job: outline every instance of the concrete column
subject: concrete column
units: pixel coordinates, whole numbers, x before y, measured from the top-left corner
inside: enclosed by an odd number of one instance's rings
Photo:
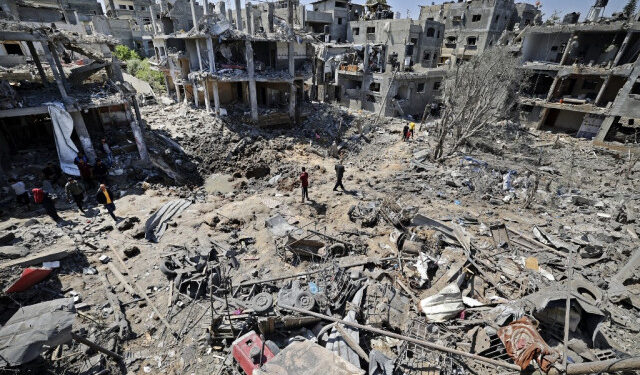
[[[49,48],[46,43],[41,43],[42,47],[44,51],[45,56],[54,76],[57,85],[63,99],[63,101],[68,102],[69,100],[66,90],[62,81],[56,65]]]
[[[219,14],[224,18],[228,17],[227,16],[226,11],[226,5],[224,1],[219,1],[217,5],[218,7]]]
[[[618,52],[612,64],[613,68],[614,67],[618,64],[624,53],[626,49],[632,35],[632,31],[628,31]]]
[[[66,79],[63,68],[55,47],[52,43],[49,43],[49,48],[54,61],[58,69],[60,76],[61,80],[63,84],[67,90],[70,88],[69,84]]]
[[[166,86],[167,94],[170,98],[171,96],[171,92],[168,80],[166,74],[163,74],[164,78],[165,88]]]
[[[174,82],[174,87],[175,87],[177,103],[179,103],[181,102],[181,98],[180,87],[179,85],[175,83],[175,79]]]
[[[252,35],[253,24],[252,21],[252,17],[251,2],[247,2],[246,5],[245,12],[246,10],[246,21],[247,25],[246,26],[246,30],[249,35]]]
[[[124,81],[122,70],[120,65],[120,61],[114,56],[112,56],[112,62],[110,67],[111,71],[111,77],[110,77],[112,80],[121,82]]]
[[[292,122],[295,123],[296,99],[295,73],[294,48],[294,42],[290,41],[288,44],[288,53],[289,73],[292,78],[290,85],[289,106],[289,116]],[[289,2],[289,6],[291,9],[291,2]]]
[[[204,98],[206,111],[209,112],[211,111],[210,104],[210,98],[209,96],[208,83],[206,78],[203,83],[204,93]]]
[[[207,50],[209,62],[209,72],[212,73],[216,73],[215,60],[215,56],[213,46],[212,37],[209,35],[206,41],[207,43]]]
[[[197,24],[198,26],[197,19],[195,9],[195,0],[191,0],[190,3],[191,11],[192,15],[192,19],[194,27],[197,31]]]
[[[545,107],[542,111],[542,113],[538,122],[535,127],[536,130],[542,129],[547,118],[550,112],[550,109],[546,108]]]
[[[233,18],[233,11],[230,9],[227,10],[228,13],[227,17],[229,22],[232,22]]]
[[[208,0],[203,0],[203,13],[206,17],[208,14]]]
[[[91,164],[95,163],[96,158],[96,154],[94,149],[92,143],[89,133],[87,129],[83,118],[81,112],[75,111],[70,113],[74,124],[74,129],[80,140],[82,148],[84,152],[87,156]]]
[[[245,40],[246,55],[247,65],[247,70],[249,78],[249,99],[251,107],[251,116],[253,121],[258,121],[257,94],[255,76],[253,51],[251,41]],[[235,0],[238,2],[240,0]]]
[[[195,39],[196,48],[198,57],[199,70],[202,71],[203,71],[202,59],[201,54],[200,43],[200,39]],[[196,1],[194,0],[193,0],[191,1]]]
[[[48,84],[48,80],[45,72],[43,68],[40,60],[36,50],[32,41],[26,41],[27,45],[33,60],[36,66],[42,81],[43,85],[47,85]]]
[[[364,50],[364,55],[363,70],[364,74],[368,74],[369,72],[369,61],[370,45],[368,44],[366,44]]]
[[[553,96],[555,90],[557,86],[561,79],[561,77],[556,76],[550,88],[546,98],[546,101],[550,101]]]
[[[144,138],[139,122],[135,120],[130,123],[131,128],[137,148],[139,152],[140,158],[143,162],[149,162],[150,158],[149,155]]]
[[[184,94],[184,103],[187,104],[188,104],[188,95],[187,84],[185,84],[187,83],[183,84]]]
[[[219,81],[215,80],[213,82],[213,87],[214,105],[215,113],[218,114],[220,113],[220,103],[218,87],[218,82]]]
[[[241,1],[239,0],[235,0],[236,14],[237,19],[236,20],[236,26],[237,30],[243,30],[243,26],[241,8]]]
[[[610,74],[609,76],[606,77],[601,88],[600,89],[594,102],[595,105],[598,106],[606,89],[607,88],[611,78]]]
[[[275,4],[270,2],[268,4],[267,2],[268,10],[267,16],[268,20],[268,32],[273,33],[274,31],[274,20]]]
[[[604,142],[605,139],[609,131],[615,120],[615,116],[607,116],[601,125],[599,130],[598,133],[594,139],[594,141],[597,141]]]
[[[196,109],[197,108],[199,107],[199,103],[198,86],[196,80],[192,81],[192,86],[193,98]]]
[[[153,35],[155,36],[157,32],[156,21],[155,15],[154,12],[152,3],[149,7],[150,16],[152,24],[153,30],[152,36]]]
[[[576,36],[576,32],[572,33],[567,43],[567,45],[564,52],[560,62],[560,65],[564,65],[569,54],[569,52],[572,48],[571,46],[575,36]]]

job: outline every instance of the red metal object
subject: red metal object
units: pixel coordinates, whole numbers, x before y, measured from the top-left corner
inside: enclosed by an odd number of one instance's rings
[[[235,340],[232,345],[232,352],[233,356],[243,370],[248,375],[252,375],[254,370],[259,369],[261,365],[265,363],[275,356],[265,344],[263,348],[263,340],[257,335],[255,331],[251,331]],[[262,361],[260,361],[260,353],[262,349]]]
[[[27,268],[23,270],[23,271],[19,279],[12,285],[7,289],[5,293],[11,293],[24,291],[46,278],[52,271],[51,269],[47,268]]]
[[[525,316],[498,330],[498,335],[505,347],[508,354],[514,361],[523,370],[527,368],[532,360],[536,360],[541,368],[545,373],[549,372],[551,366],[560,356],[550,348],[537,331],[533,323],[529,318]]]

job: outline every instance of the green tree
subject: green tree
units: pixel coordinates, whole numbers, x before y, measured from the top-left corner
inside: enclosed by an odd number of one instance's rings
[[[635,14],[637,6],[637,0],[629,0],[623,9],[623,13],[629,18],[630,18]]]
[[[117,45],[115,48],[114,54],[119,60],[124,61],[130,60],[133,59],[140,60],[141,58],[137,53],[137,52],[124,45]]]

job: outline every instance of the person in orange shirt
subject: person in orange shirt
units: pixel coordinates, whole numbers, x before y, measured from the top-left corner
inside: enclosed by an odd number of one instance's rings
[[[119,221],[114,212],[116,207],[114,203],[115,197],[111,191],[103,184],[101,184],[99,189],[96,195],[96,199],[98,203],[103,204],[111,217],[112,217],[115,222]]]

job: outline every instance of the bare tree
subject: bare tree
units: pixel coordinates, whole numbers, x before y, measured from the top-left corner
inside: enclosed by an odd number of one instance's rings
[[[444,108],[441,119],[436,126],[435,134],[436,144],[433,155],[433,160],[439,160],[452,154],[469,139],[485,129],[488,125],[506,117],[516,101],[516,94],[526,77],[518,59],[507,48],[495,47],[467,61],[457,64],[450,69],[444,82],[443,96],[444,100]]]

